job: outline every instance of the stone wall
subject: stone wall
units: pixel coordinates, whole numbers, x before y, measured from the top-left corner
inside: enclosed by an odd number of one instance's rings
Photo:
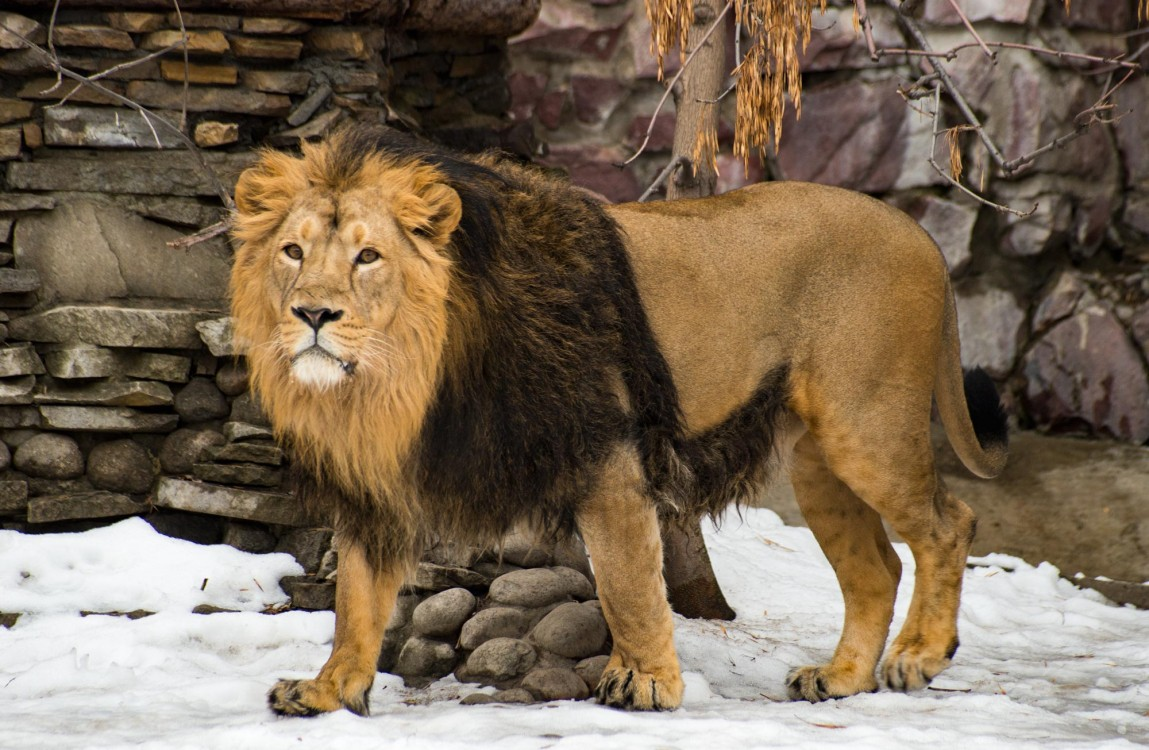
[[[1114,124],[1094,127],[1087,135],[1046,156],[1021,176],[1007,181],[985,170],[972,133],[962,140],[969,185],[983,185],[989,198],[1025,210],[1038,203],[1037,211],[1023,220],[983,207],[946,185],[928,165],[932,122],[906,107],[896,88],[921,76],[921,65],[891,56],[874,65],[853,25],[851,2],[831,2],[824,16],[815,15],[815,32],[804,59],[803,117],[798,122],[788,113],[774,170],[786,178],[829,183],[872,193],[907,211],[934,235],[949,262],[958,298],[964,361],[984,365],[1005,388],[1020,427],[1111,437],[1139,444],[1149,441],[1149,272],[1149,80],[1140,74],[1119,89]],[[663,90],[649,48],[649,28],[641,0],[545,0],[537,23],[510,41],[511,117],[534,128],[543,162],[568,169],[574,181],[617,201],[636,199],[668,160],[675,121],[672,103],[658,113],[647,152],[626,169],[616,167],[641,144]],[[1002,50],[991,66],[976,48],[960,52],[950,70],[1008,159],[1019,156],[1074,128],[1074,116],[1093,103],[1116,78],[1080,75],[1070,62]],[[1144,37],[1124,35],[1138,26],[1135,0],[1073,2],[1068,18],[1061,0],[987,0],[962,4],[984,38],[1101,55],[1137,52]],[[970,39],[946,0],[925,0],[919,18],[936,50]],[[720,192],[763,177],[762,164],[743,165],[728,154],[734,112],[730,98],[723,104]],[[908,46],[889,9],[870,2],[878,46]],[[677,69],[678,55],[670,56],[668,75]]]

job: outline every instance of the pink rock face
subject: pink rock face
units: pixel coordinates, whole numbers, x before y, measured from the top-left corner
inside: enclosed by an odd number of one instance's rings
[[[529,120],[533,115],[538,101],[543,95],[548,80],[546,75],[515,72],[508,77],[508,85],[510,89],[512,102],[510,113],[511,118],[517,122]]]
[[[572,75],[571,84],[576,118],[583,123],[596,124],[606,120],[629,93],[629,89],[613,78],[583,75]]]
[[[1027,381],[1024,398],[1029,411],[1039,426],[1055,432],[1080,432],[1111,437],[1139,444],[1149,439],[1149,381],[1140,358],[1124,328],[1112,313],[1096,304],[1054,326],[1025,356],[1023,369]]]
[[[1041,11],[1034,6],[1042,4],[1033,0],[962,0],[961,5],[963,11],[971,22],[990,20],[1006,23],[1024,24],[1034,10]],[[928,24],[955,25],[962,22],[949,0],[926,0],[925,6],[924,19]]]

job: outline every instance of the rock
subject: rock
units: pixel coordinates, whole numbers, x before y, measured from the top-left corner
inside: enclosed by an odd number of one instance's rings
[[[490,584],[489,599],[493,602],[506,605],[525,607],[540,607],[567,599],[571,595],[569,582],[563,576],[548,568],[536,568],[516,571],[503,575]]]
[[[215,314],[206,311],[165,308],[140,308],[99,305],[93,306],[63,305],[42,312],[11,320],[9,324],[10,336],[18,340],[60,343],[86,343],[100,346],[138,348],[198,349],[202,345],[194,324]]]
[[[143,116],[133,111],[107,107],[90,107],[68,105],[44,109],[44,140],[50,146],[100,148],[175,148],[182,147],[183,142],[173,130],[158,123],[149,124]],[[156,119],[168,119],[161,114]]]
[[[231,40],[233,51],[237,58],[244,59],[285,60],[293,61],[299,58],[303,48],[303,42],[296,39],[278,39],[232,36]]]
[[[78,477],[84,473],[84,461],[83,456],[75,440],[65,435],[47,434],[40,434],[29,439],[20,445],[13,458],[14,468],[34,477],[52,479],[64,479]]]
[[[284,461],[284,453],[277,445],[258,443],[233,443],[217,449],[209,450],[210,460],[217,462],[254,463],[272,466],[280,466]]]
[[[507,607],[494,606],[481,610],[463,624],[459,640],[460,647],[466,650],[473,650],[487,641],[497,638],[519,638],[526,634],[529,627],[529,620],[525,613],[518,609]]]
[[[302,94],[306,92],[311,82],[312,74],[306,71],[280,71],[246,70],[241,73],[241,78],[243,85],[251,89],[264,92],[287,94]]]
[[[196,31],[188,30],[186,34],[186,48],[189,53],[204,53],[216,55],[223,55],[231,50],[226,36],[219,30]],[[180,30],[162,30],[149,33],[143,39],[140,45],[142,49],[150,51],[160,50],[184,42]]]
[[[274,550],[276,543],[275,536],[264,526],[260,524],[237,521],[228,521],[224,527],[223,543],[244,551],[254,553],[267,553]]]
[[[19,406],[0,406],[0,429],[16,429],[34,427],[40,427],[43,420],[39,410],[35,407]]]
[[[31,375],[12,378],[5,378],[0,381],[0,405],[11,405],[28,404],[33,402],[33,391],[36,386],[36,378]]]
[[[194,137],[195,143],[202,148],[212,148],[237,142],[240,136],[238,124],[212,121],[202,121],[195,126]]]
[[[228,357],[241,353],[236,350],[233,340],[233,327],[229,317],[201,321],[195,325],[203,342],[215,357]]]
[[[572,75],[570,81],[576,118],[581,122],[589,124],[597,124],[608,119],[618,105],[624,101],[630,93],[629,89],[615,78],[584,75]]]
[[[1063,271],[1051,289],[1038,305],[1033,317],[1032,327],[1033,333],[1040,333],[1074,313],[1079,303],[1085,298],[1088,304],[1094,302],[1095,298],[1081,279],[1075,274],[1069,271]]]
[[[595,589],[585,575],[576,570],[556,565],[550,569],[562,579],[567,589],[568,595],[579,601],[585,601],[595,598]]]
[[[159,508],[155,508],[143,517],[156,531],[164,535],[206,545],[221,543],[225,523],[223,519],[197,513],[189,513]],[[286,592],[286,583],[282,583]]]
[[[176,411],[185,422],[192,423],[220,419],[227,416],[230,411],[230,407],[225,396],[215,385],[212,381],[204,378],[197,378],[192,380],[179,392],[174,401]]]
[[[602,654],[594,656],[581,660],[575,667],[575,671],[587,687],[589,691],[593,692],[597,686],[610,659],[609,655]]]
[[[6,444],[0,442],[0,472],[6,471],[10,467],[12,458],[10,450]]]
[[[19,158],[22,152],[23,142],[22,128],[18,127],[0,128],[0,159],[5,161]]]
[[[38,272],[34,269],[0,268],[0,294],[16,294],[38,291],[42,286]]]
[[[16,121],[25,120],[31,116],[35,106],[32,102],[25,101],[20,99],[0,98],[0,124],[5,124]],[[3,241],[7,241],[7,236],[5,236]]]
[[[281,536],[275,548],[279,552],[285,552],[292,555],[306,572],[312,573],[318,570],[324,554],[331,549],[333,540],[333,531],[328,528],[298,528],[289,530]]]
[[[227,439],[213,430],[181,428],[167,436],[159,453],[160,466],[166,474],[191,474],[194,464],[204,461],[208,456],[211,448],[224,445]]]
[[[94,492],[96,490],[84,476],[74,479],[42,479],[30,477],[27,481],[29,495],[33,497],[44,496],[69,496]]]
[[[542,3],[537,19],[522,33],[510,40],[510,48],[517,54],[526,53],[546,59],[557,60],[593,59],[605,61],[612,57],[624,30],[629,14],[624,17],[599,16],[589,4]],[[642,44],[644,49],[649,46],[649,35]]]
[[[999,378],[1006,376],[1012,369],[1016,359],[1025,320],[1025,312],[1010,292],[996,288],[989,288],[973,294],[964,294],[959,288],[955,299],[957,308],[962,364],[966,367],[982,366],[991,376]]]
[[[269,34],[298,36],[306,33],[312,27],[307,22],[295,19],[267,17],[263,18],[257,17],[245,17],[242,21],[242,31],[246,34]]]
[[[545,542],[532,535],[519,532],[513,532],[506,536],[497,552],[502,560],[513,565],[524,568],[542,567],[549,564],[552,560],[554,542]]]
[[[416,607],[413,614],[413,625],[415,632],[422,636],[448,638],[455,636],[475,608],[476,598],[470,591],[462,588],[453,588],[430,596]]]
[[[73,345],[50,351],[44,355],[44,364],[47,370],[54,378],[69,379],[101,378],[111,376],[117,372],[117,360],[115,354],[107,349],[86,345]]]
[[[583,680],[576,672],[570,669],[554,668],[539,668],[531,671],[523,678],[522,688],[530,692],[536,699],[544,701],[563,700],[584,700],[589,697],[590,692]]]
[[[215,187],[195,161],[184,152],[172,151],[142,153],[102,151],[97,157],[79,156],[59,157],[41,161],[19,162],[8,165],[7,185],[13,191],[61,191],[84,192],[103,195],[121,193],[150,196],[209,196],[218,199]],[[254,154],[209,153],[202,156],[229,188],[234,186],[235,177],[253,162]],[[0,205],[7,210],[27,210],[52,208],[57,201],[50,196],[31,195],[25,192],[0,195]],[[161,248],[179,262],[191,261],[191,253],[174,253]]]
[[[541,161],[548,166],[567,168],[571,180],[574,184],[600,194],[613,202],[621,202],[635,200],[641,192],[635,176],[628,170],[621,170],[613,165],[627,158],[619,151],[609,148],[578,146],[552,145],[547,156]]]
[[[9,11],[0,11],[0,50],[22,50],[26,46],[21,36],[36,44],[44,44],[47,39],[47,34],[43,25],[32,19]]]
[[[500,690],[491,695],[492,702],[507,704],[528,704],[535,703],[536,699],[531,692],[523,688],[510,688],[512,689]]]
[[[254,440],[261,440],[265,438],[274,438],[273,433],[267,426],[240,422],[230,421],[223,424],[223,433],[226,439],[230,442],[236,442]]]
[[[565,540],[560,540],[555,546],[553,563],[556,568],[568,568],[580,573],[590,585],[591,594],[586,597],[575,597],[579,598],[592,598],[594,594],[593,574],[585,546],[579,538],[573,535]]]
[[[160,76],[165,80],[181,83],[186,79],[190,84],[211,85],[235,85],[238,81],[238,70],[234,65],[191,63],[185,66],[182,60],[160,60]],[[201,121],[197,126],[195,136],[198,145],[205,145],[199,143],[200,125],[211,124],[219,125],[223,123],[212,123]]]
[[[191,358],[175,355],[152,352],[133,351],[123,353],[120,358],[120,363],[124,374],[130,377],[174,383],[188,383],[191,366]]]
[[[816,72],[861,69],[871,69],[876,66],[897,64],[895,58],[887,55],[877,62],[871,61],[865,41],[859,42],[859,36],[853,25],[853,9],[826,7],[825,12],[814,17],[814,26],[809,43],[800,57],[802,72]],[[898,32],[898,25],[894,15],[887,8],[879,6],[869,6],[867,11],[872,21],[872,32],[876,47],[881,48],[896,48],[904,45],[904,40]]]
[[[498,702],[492,695],[476,692],[463,697],[460,701],[460,705],[479,705]],[[3,627],[10,627],[8,624]],[[1,618],[5,615],[0,615]]]
[[[313,611],[331,610],[335,608],[336,587],[334,583],[317,581],[309,576],[301,577],[288,577],[281,580],[280,585],[284,591],[291,599],[291,608]]]
[[[1147,358],[1149,358],[1149,302],[1141,305],[1133,314],[1130,321],[1130,331],[1135,341],[1136,341]]]
[[[1036,201],[1036,207],[1032,214],[1021,218],[1010,214],[1005,220],[1006,224],[1001,241],[1001,252],[1007,256],[1022,258],[1034,257],[1063,243],[1067,238],[1072,212],[1072,206],[1067,196],[1055,194],[1043,194]],[[1012,199],[1012,196],[1002,196],[1007,204],[1024,202],[1026,198]]]
[[[407,684],[414,686],[423,686],[452,672],[458,659],[455,649],[449,644],[416,636],[408,639],[400,652],[395,668],[394,673],[404,677]]]
[[[959,275],[967,268],[972,257],[971,246],[972,232],[978,216],[978,207],[972,201],[956,202],[932,196],[926,196],[906,207],[908,214],[912,217],[930,234],[941,250],[951,275]]]
[[[240,29],[242,20],[239,16],[211,13],[188,12],[176,13],[167,13],[166,21],[168,25],[174,28],[179,28],[182,22],[185,27],[191,29],[216,29],[226,31],[236,31]]]
[[[88,457],[87,477],[94,487],[115,492],[142,494],[150,490],[156,474],[156,463],[150,452],[140,444],[130,439],[122,439],[99,444],[92,449]]]
[[[606,643],[608,628],[601,612],[596,608],[574,603],[561,604],[544,617],[531,632],[530,638],[541,648],[564,657],[574,659],[581,659],[600,653]]]
[[[465,681],[476,681],[486,684],[503,682],[527,672],[537,660],[537,654],[533,646],[525,641],[511,638],[494,638],[478,646],[467,659],[463,672],[466,677]]]
[[[285,494],[239,489],[167,477],[161,477],[156,489],[154,502],[156,506],[239,519],[296,526],[302,524],[302,510],[293,496]]]
[[[1110,311],[1099,305],[1093,305],[1056,325],[1034,344],[1023,360],[1023,369],[1026,380],[1024,397],[1029,413],[1040,427],[1055,432],[1080,432],[1117,438],[1139,444],[1149,439],[1149,381],[1140,357],[1121,324]]]
[[[324,83],[319,86],[301,102],[297,105],[287,117],[286,122],[293,127],[297,127],[308,121],[332,94],[333,90],[330,85]]]
[[[455,587],[461,587],[471,589],[481,589],[489,584],[489,579],[474,571],[465,568],[437,565],[426,562],[419,562],[414,579],[408,584],[417,591],[428,592],[436,592]]]
[[[0,480],[0,513],[18,513],[26,511],[29,493],[28,482],[21,480]]]
[[[0,378],[8,378],[17,376],[43,374],[45,370],[44,366],[33,347],[29,344],[19,344],[0,348]]]
[[[17,222],[14,245],[17,265],[38,271],[44,283],[41,295],[43,302],[102,302],[110,298],[142,297],[146,298],[217,301],[225,299],[230,267],[229,251],[223,243],[199,245],[193,253],[171,251],[164,243],[180,237],[183,233],[116,208],[87,201],[65,203],[50,213],[23,217]],[[137,346],[160,348],[196,348],[191,346],[176,347],[165,344],[133,344]]]
[[[101,382],[84,384],[52,383],[41,388],[34,398],[35,402],[41,404],[59,404],[146,407],[171,405],[174,400],[170,389],[162,383],[143,381],[130,381],[128,382]]]
[[[188,112],[220,112],[271,117],[283,117],[291,111],[291,100],[287,96],[250,90],[238,86],[230,88],[210,87],[192,87],[188,90],[186,101]],[[145,107],[178,110],[184,102],[183,88],[179,85],[153,81],[133,81],[128,84],[126,96]]]
[[[248,463],[195,463],[192,472],[196,478],[206,481],[227,484],[267,487],[278,487],[282,482],[284,474],[281,470],[264,465]]]
[[[123,432],[149,432],[162,433],[174,430],[178,422],[178,416],[169,414],[140,412],[127,407],[43,405],[38,408],[42,418],[42,426],[48,429],[68,431]]]
[[[484,554],[485,550],[466,544],[443,540],[439,540],[426,548],[422,560],[435,564],[456,567],[470,568]]]
[[[230,423],[243,423],[254,425],[266,426],[270,424],[258,401],[250,391],[242,394],[232,401],[230,411]]]
[[[970,22],[974,22],[990,20],[1002,23],[1024,25],[1042,12],[1044,5],[1036,0],[981,0],[964,5],[964,11]],[[947,0],[925,0],[923,20],[931,24],[956,26],[962,24],[962,19]]]
[[[167,23],[164,14],[156,13],[132,12],[113,12],[105,14],[105,19],[111,27],[132,33],[142,33],[160,30]]]
[[[136,502],[125,495],[109,492],[92,492],[92,493],[37,497],[28,502],[27,514],[29,523],[46,523],[66,520],[106,518],[142,514],[148,509],[145,504]]]

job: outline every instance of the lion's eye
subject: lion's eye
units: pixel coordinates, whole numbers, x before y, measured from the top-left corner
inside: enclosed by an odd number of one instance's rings
[[[290,259],[298,261],[303,258],[303,251],[299,245],[295,244],[287,244],[282,250]]]
[[[370,264],[380,259],[380,255],[374,248],[364,248],[359,254],[356,259],[357,264]]]

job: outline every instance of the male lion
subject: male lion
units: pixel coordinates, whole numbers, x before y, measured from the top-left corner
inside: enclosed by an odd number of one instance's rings
[[[996,391],[984,373],[961,374],[954,303],[943,258],[927,234],[903,214],[864,195],[812,184],[766,183],[704,200],[603,206],[563,181],[492,156],[468,157],[445,153],[389,131],[359,128],[341,132],[295,156],[269,151],[238,180],[235,236],[239,242],[231,283],[236,337],[246,344],[254,388],[304,478],[304,501],[333,514],[341,551],[333,652],[315,680],[281,681],[268,695],[273,711],[306,716],[343,707],[365,715],[382,636],[405,575],[430,534],[491,541],[522,521],[558,533],[577,530],[589,549],[615,649],[595,693],[607,706],[673,710],[683,691],[662,575],[659,513],[712,514],[759,491],[781,461],[792,460],[792,478],[804,515],[839,577],[846,607],[843,636],[829,664],[797,668],[787,679],[791,697],[815,701],[878,689],[875,672],[888,632],[901,567],[880,521],[883,517],[911,546],[918,568],[910,613],[879,670],[883,684],[898,690],[920,689],[949,664],[957,646],[956,620],[963,569],[976,521],[970,509],[946,490],[935,472],[928,431],[933,399],[959,457],[978,476],[995,476],[1006,461],[1006,428]]]

